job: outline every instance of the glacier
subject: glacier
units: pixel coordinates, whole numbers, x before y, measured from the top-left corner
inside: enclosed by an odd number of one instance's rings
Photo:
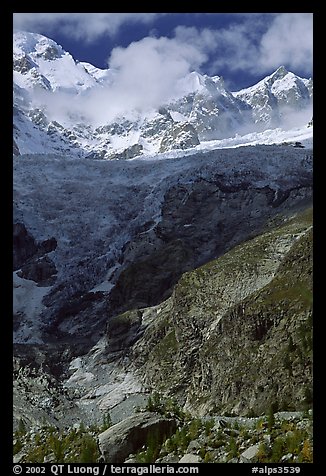
[[[162,209],[166,193],[174,187],[185,187],[190,189],[200,180],[213,181],[218,173],[223,179],[224,186],[240,186],[245,183],[257,189],[272,188],[277,193],[289,187],[293,188],[302,182],[305,176],[309,177],[311,169],[311,151],[286,145],[250,145],[243,147],[195,151],[188,155],[181,151],[128,160],[102,161],[41,154],[23,155],[14,159],[14,221],[24,223],[29,232],[39,242],[55,236],[57,247],[50,255],[58,270],[57,281],[48,291],[51,298],[45,296],[45,302],[56,306],[77,293],[82,294],[99,291],[109,293],[116,281],[122,264],[125,246],[142,233],[149,234],[162,219]],[[38,326],[41,321],[35,320]]]

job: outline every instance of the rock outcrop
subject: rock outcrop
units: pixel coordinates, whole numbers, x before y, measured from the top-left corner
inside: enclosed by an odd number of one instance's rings
[[[19,276],[26,279],[32,280],[36,282],[42,286],[50,286],[55,283],[57,271],[55,266],[52,260],[47,256],[43,256],[28,263],[22,267],[21,272],[18,273],[18,277]]]
[[[187,122],[177,123],[173,122],[167,129],[164,134],[161,141],[159,152],[165,152],[169,150],[176,149],[188,149],[200,144],[197,132],[194,126]]]
[[[23,223],[15,223],[13,226],[13,270],[17,270],[30,258],[37,252],[37,245],[34,239],[28,231]]]
[[[240,461],[244,463],[249,463],[256,460],[259,453],[259,444],[255,444],[257,445],[253,445],[246,449],[240,456]]]
[[[310,196],[309,187],[295,188],[277,193],[268,187],[256,188],[244,179],[240,183],[226,184],[218,175],[208,180],[200,179],[189,185],[176,185],[169,188],[165,194],[160,222],[149,231],[140,234],[131,242],[126,244],[124,251],[124,266],[110,295],[110,305],[116,309],[139,308],[157,304],[168,297],[181,274],[221,255],[239,243],[256,235],[262,230],[265,223],[276,214],[281,214]]]
[[[143,147],[141,144],[133,144],[133,145],[127,148],[120,152],[118,151],[114,153],[106,153],[106,154],[105,158],[117,160],[127,160],[133,158],[137,156],[142,155]]]
[[[185,454],[179,461],[180,464],[187,463],[198,463],[202,461],[198,455],[190,454]]]
[[[51,238],[38,243],[28,231],[23,223],[13,223],[13,270],[20,270],[17,275],[23,278],[34,281],[41,286],[49,286],[55,283],[57,271],[56,267],[53,261],[47,254],[56,249],[57,243],[56,238]]]
[[[161,415],[150,412],[144,412],[128,418],[117,424],[111,427],[98,436],[100,452],[104,461],[105,462],[122,464],[128,455],[138,450],[152,437],[162,441],[176,431],[176,424],[175,419],[162,417]]]

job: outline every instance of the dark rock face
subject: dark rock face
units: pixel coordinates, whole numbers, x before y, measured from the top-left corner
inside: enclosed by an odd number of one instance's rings
[[[83,348],[83,352],[87,351],[91,346],[95,344],[100,337],[108,317],[106,298],[102,292],[92,292],[82,295],[78,294],[71,298],[66,300],[56,311],[44,331],[44,340],[51,342],[55,342],[59,340],[63,342],[69,342],[69,348]],[[52,301],[47,295],[43,301],[46,306],[51,306]]]
[[[13,226],[13,270],[21,269],[19,276],[26,279],[32,280],[43,286],[49,286],[55,283],[57,271],[53,261],[46,255],[56,249],[57,243],[56,238],[51,238],[39,243],[36,242],[31,234],[27,230],[24,224],[20,223],[15,223]]]
[[[33,261],[29,262],[21,268],[21,272],[17,275],[23,278],[35,281],[37,283],[42,286],[50,286],[55,283],[57,271],[55,266],[52,260],[48,256],[44,256]]]
[[[165,418],[157,414],[149,412],[144,412],[128,418],[117,424],[111,427],[107,430],[99,435],[99,448],[104,462],[115,463],[123,463],[128,455],[140,449],[148,440],[149,435],[157,435],[159,439],[163,440],[164,436],[167,437],[175,432],[177,425],[174,419]]]
[[[63,52],[62,52],[61,48],[56,45],[54,46],[55,45],[51,46],[48,46],[39,56],[49,61],[59,58],[63,56]]]
[[[55,238],[53,237],[48,239],[43,241],[44,242],[39,243],[39,249],[40,253],[48,253],[55,250],[57,246],[57,242]]]
[[[21,223],[17,223],[13,225],[13,269],[14,271],[18,269],[31,257],[36,254],[38,248],[36,243],[33,237],[29,233],[26,229],[25,225]]]
[[[181,274],[221,255],[239,243],[258,234],[270,218],[290,208],[311,195],[310,187],[286,190],[277,194],[268,187],[255,189],[244,178],[242,183],[236,185],[224,183],[221,178],[217,177],[211,181],[199,180],[190,186],[182,185],[173,186],[166,192],[162,209],[162,218],[155,228],[136,237],[134,241],[127,244],[124,251],[125,265],[110,296],[110,304],[112,309],[140,308],[155,305],[168,297]]]
[[[25,75],[26,74],[34,67],[36,66],[35,64],[28,55],[25,55],[20,58],[15,60],[14,59],[13,68],[14,70],[19,72]]]
[[[142,320],[141,319],[142,315],[140,311],[136,310],[135,311],[131,311],[121,315],[110,318],[107,325],[106,332],[108,340],[109,347],[111,352],[122,351],[128,349],[137,339],[141,324]]]
[[[164,246],[164,244],[157,250],[149,254],[149,256],[130,265],[122,272],[117,283],[110,296],[110,304],[113,309],[121,309],[130,308],[130,306],[139,308],[153,305],[168,296],[171,288],[176,282],[180,275],[182,269],[189,268],[194,265],[195,261],[190,249],[189,250],[181,240],[174,240]],[[125,305],[128,301],[129,305]]]

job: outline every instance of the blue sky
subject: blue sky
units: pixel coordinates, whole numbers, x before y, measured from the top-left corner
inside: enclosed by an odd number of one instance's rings
[[[188,72],[194,70],[211,75],[223,76],[229,89],[236,90],[252,85],[282,64],[288,69],[303,77],[312,77],[313,21],[313,13],[120,13],[14,13],[14,28],[44,34],[57,42],[77,60],[86,61],[100,68],[112,67],[125,71],[129,75],[145,74],[155,80],[161,76],[165,78],[169,77],[171,81]]]

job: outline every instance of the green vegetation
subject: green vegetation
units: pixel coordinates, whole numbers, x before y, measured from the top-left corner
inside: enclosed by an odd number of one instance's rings
[[[274,404],[271,405],[269,410],[267,420],[267,424],[269,431],[271,431],[275,424],[275,418],[274,414],[276,406],[275,402]]]
[[[252,421],[249,426],[240,419],[222,421],[217,425],[214,418],[194,418],[188,413],[182,410],[174,399],[162,397],[159,393],[153,393],[148,399],[146,410],[155,412],[178,421],[178,427],[175,433],[168,437],[156,429],[149,433],[146,443],[133,457],[136,462],[145,463],[164,462],[166,456],[176,462],[186,453],[192,453],[199,456],[202,462],[211,463],[226,462],[231,460],[240,461],[242,451],[258,443],[259,449],[255,459],[256,463],[276,463],[284,460],[288,463],[311,463],[313,459],[312,428],[312,412],[306,412],[299,418],[288,420],[280,420],[276,412],[277,408],[276,403],[271,404],[268,414],[259,418],[256,422]],[[87,427],[81,423],[78,428],[59,430],[53,426],[44,426],[36,431],[27,431],[22,421],[14,435],[14,454],[23,453],[22,463],[41,463],[45,462],[62,463],[91,463],[98,462],[99,456],[97,437],[111,422],[110,415],[106,414],[102,426]]]
[[[103,423],[101,428],[101,432],[103,432],[112,426],[112,422],[111,417],[109,411],[107,414],[103,416]]]
[[[14,446],[14,455],[23,449],[26,455],[22,462],[35,463],[40,463],[48,461],[58,463],[93,463],[97,462],[99,456],[96,438],[95,434],[90,433],[90,430],[81,425],[79,429],[69,429],[60,431],[56,428],[52,426],[44,426],[31,438],[30,434],[26,433],[22,436],[19,430],[14,433],[14,438],[16,442]]]
[[[194,418],[179,408],[175,401],[163,398],[159,393],[155,393],[148,398],[147,410],[156,411],[166,416],[173,416],[179,420],[178,430],[168,438],[163,435],[152,434],[144,448],[134,456],[136,461],[140,463],[151,463],[158,462],[168,455],[173,455],[175,463],[186,453],[193,453],[199,456],[202,462],[210,463],[225,462],[240,458],[243,451],[253,445],[258,444],[259,450],[255,461],[263,463],[281,462],[282,458],[287,457],[286,462],[305,462],[309,463],[313,462],[312,428],[311,414],[304,413],[301,418],[290,420],[280,420],[276,412],[279,404],[275,401],[270,405],[267,415],[260,417],[252,427],[248,427],[239,420],[224,422],[222,428],[217,428],[213,418]]]
[[[77,428],[72,428],[60,430],[54,426],[44,425],[36,431],[27,432],[24,423],[20,422],[17,430],[14,434],[14,446],[13,450],[14,456],[23,450],[24,455],[22,462],[31,463],[39,463],[48,461],[58,463],[94,463],[98,461],[99,455],[97,440],[97,435],[107,429],[111,424],[111,419],[109,413],[103,417],[103,424],[100,426],[93,425],[87,428],[82,421]]]
[[[158,413],[164,416],[173,416],[180,420],[185,420],[191,416],[189,415],[180,408],[175,398],[170,397],[168,398],[163,398],[158,392],[154,392],[153,394],[148,397],[147,406],[146,404],[145,410]]]
[[[24,419],[20,419],[19,421],[18,430],[18,435],[22,436],[22,435],[26,434],[26,426],[24,421],[22,420]]]
[[[228,456],[230,460],[231,459],[238,456],[238,449],[236,441],[234,437],[232,435],[229,440],[227,448],[228,452]]]
[[[85,434],[82,440],[82,447],[80,457],[80,463],[84,463],[97,462],[99,454],[98,455],[98,450],[97,443],[94,437],[88,434]]]
[[[284,455],[288,455],[287,462],[302,462],[313,463],[313,456],[311,439],[307,437],[307,432],[300,429],[296,429],[285,434],[278,432],[280,431],[275,427],[273,439],[269,446],[264,442],[259,446],[258,461],[262,463],[269,463],[281,461]]]

